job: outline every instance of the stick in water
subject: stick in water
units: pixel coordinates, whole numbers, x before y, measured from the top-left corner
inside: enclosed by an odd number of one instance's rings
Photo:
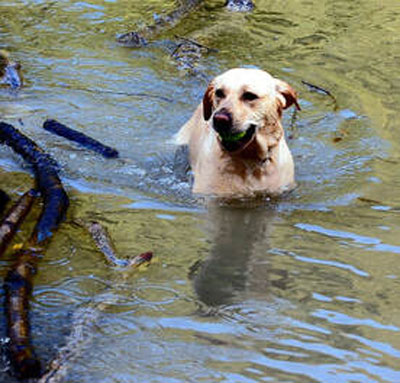
[[[112,264],[119,267],[139,267],[142,263],[150,261],[153,255],[153,252],[147,252],[135,257],[132,259],[121,259],[117,257],[115,247],[107,229],[97,222],[91,221],[92,222],[84,223],[78,222],[78,226],[84,226],[88,230],[92,237],[95,243],[97,248],[101,251],[107,260]]]
[[[88,149],[100,154],[106,158],[115,158],[119,157],[118,151],[110,147],[105,145],[98,141],[82,133],[72,129],[61,123],[55,120],[46,120],[43,125],[43,128],[48,131],[55,134],[77,143],[82,146]]]
[[[29,212],[32,206],[34,199],[36,195],[35,191],[31,189],[22,196],[20,198],[11,208],[3,219],[0,224],[0,256],[3,254],[19,227]]]
[[[20,379],[39,377],[41,373],[41,363],[35,352],[31,339],[31,332],[29,314],[30,302],[34,276],[37,272],[38,261],[43,257],[44,248],[64,218],[69,204],[69,200],[58,175],[58,164],[29,138],[25,136],[11,125],[0,121],[0,142],[9,146],[33,167],[37,187],[43,200],[43,206],[41,214],[28,241],[24,245],[23,249],[14,254],[15,261],[6,277],[4,286],[5,296],[4,300],[7,322],[7,333],[10,340],[10,358],[15,375]]]

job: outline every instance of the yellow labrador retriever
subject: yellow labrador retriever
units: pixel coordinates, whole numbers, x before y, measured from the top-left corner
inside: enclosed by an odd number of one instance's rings
[[[176,136],[176,144],[189,146],[190,164],[194,174],[193,193],[230,197],[248,197],[259,193],[276,195],[294,187],[294,163],[285,139],[281,121],[282,111],[293,104],[300,110],[295,91],[286,83],[273,77],[266,72],[258,69],[236,68],[228,71],[212,80],[205,93],[203,100],[191,118],[180,130]]]

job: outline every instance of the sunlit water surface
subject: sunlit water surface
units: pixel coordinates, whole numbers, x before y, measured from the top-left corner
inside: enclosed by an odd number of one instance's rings
[[[66,363],[66,382],[250,383],[255,382],[343,383],[400,382],[400,219],[399,123],[400,85],[400,8],[398,0],[308,1],[256,0],[256,9],[250,14],[232,14],[222,7],[224,1],[210,0],[175,27],[162,33],[146,48],[134,50],[117,45],[115,35],[136,28],[173,9],[174,1],[8,1],[0,2],[0,45],[22,63],[27,86],[17,94],[0,89],[0,119],[13,124],[53,155],[62,164],[62,177],[71,199],[70,214],[50,245],[36,278],[31,312],[33,340],[41,359],[47,364],[80,325],[86,338],[74,351],[79,358]],[[263,68],[292,85],[299,93],[302,112],[287,111],[284,122],[296,163],[298,187],[292,194],[272,205],[257,207],[205,207],[192,199],[187,183],[179,181],[173,174],[174,147],[168,141],[195,109],[210,78],[228,68],[249,65]],[[146,270],[127,273],[109,266],[84,231],[70,222],[77,218],[100,221],[109,229],[122,259],[151,249],[156,259]],[[121,159],[107,161],[41,129],[44,119],[53,117],[120,150]],[[31,174],[20,158],[4,147],[0,148],[0,186],[15,198],[33,185]],[[199,60],[197,75],[192,76],[179,69],[172,57],[176,35],[197,39],[217,50]],[[15,241],[19,243],[27,237],[39,210],[38,206]],[[3,279],[12,261],[11,251],[0,261],[0,271]],[[335,99],[304,86],[304,80],[329,90]],[[0,382],[14,382],[7,371],[0,373]],[[5,317],[0,318],[1,337],[5,338]]]

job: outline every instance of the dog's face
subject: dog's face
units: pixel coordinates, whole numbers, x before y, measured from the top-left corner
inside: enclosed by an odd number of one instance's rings
[[[273,77],[266,72],[258,69],[237,68],[230,70],[215,78],[210,84],[203,98],[203,116],[206,121],[210,120],[211,126],[217,133],[220,144],[223,150],[234,153],[242,151],[258,136],[264,136],[265,140],[269,136],[283,134],[280,122],[282,111],[293,104],[300,110],[295,91],[286,83]],[[274,138],[278,140],[279,136]]]

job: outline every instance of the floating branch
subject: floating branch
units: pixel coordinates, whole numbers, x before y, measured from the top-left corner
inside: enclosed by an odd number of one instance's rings
[[[15,262],[6,276],[5,285],[5,308],[7,320],[7,332],[10,339],[10,358],[16,376],[20,379],[39,377],[41,373],[41,364],[35,353],[31,340],[29,314],[29,305],[32,289],[33,278],[37,271],[37,266],[44,253],[44,247],[65,216],[69,204],[69,200],[58,175],[58,164],[31,140],[16,129],[11,125],[0,122],[0,142],[6,144],[23,157],[33,168],[38,189],[43,199],[43,208],[38,221],[33,230],[31,236],[22,249],[14,254]]]
[[[118,151],[80,132],[74,130],[55,120],[46,120],[43,125],[43,128],[48,131],[55,134],[77,143],[82,146],[86,148],[96,152],[100,154],[106,158],[115,158],[119,157]]]
[[[0,224],[0,256],[3,254],[19,227],[29,212],[32,206],[36,194],[33,189],[24,194],[7,213],[3,219]]]

